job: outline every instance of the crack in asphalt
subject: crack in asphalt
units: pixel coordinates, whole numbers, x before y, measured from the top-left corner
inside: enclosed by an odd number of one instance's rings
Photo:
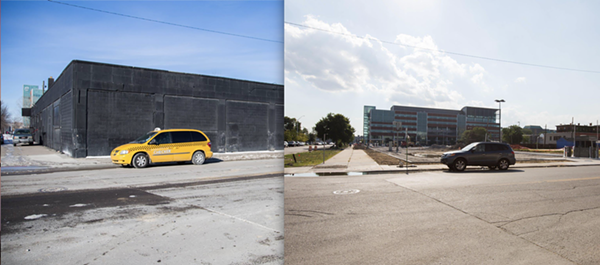
[[[405,189],[417,194],[424,196],[433,200],[441,204],[463,213],[467,215],[482,221],[485,223],[492,225],[510,235],[512,235],[524,240],[538,247],[563,258],[575,264],[577,264],[576,262],[552,250],[540,245],[533,241],[514,233],[507,229],[501,226],[496,225],[497,222],[490,222],[483,219],[477,216],[448,203],[424,193],[401,185],[396,183],[389,182],[397,186]],[[599,209],[600,207],[595,207],[593,208],[587,209],[573,210],[561,215],[564,215],[573,212],[587,210]],[[552,216],[558,214],[546,214],[541,216]]]

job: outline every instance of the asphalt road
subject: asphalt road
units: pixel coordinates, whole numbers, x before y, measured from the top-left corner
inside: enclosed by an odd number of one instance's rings
[[[281,175],[283,171],[282,159],[266,159],[264,160],[251,160],[220,162],[207,161],[204,165],[182,164],[169,164],[153,165],[149,167],[140,169],[134,168],[123,168],[119,167],[99,170],[85,170],[39,174],[2,176],[1,196],[24,194],[29,194],[47,191],[67,191],[116,188],[135,188],[150,187],[160,185],[173,185],[189,183],[201,183],[206,181],[227,178],[233,178],[270,175],[274,174]]]
[[[176,165],[156,166],[144,169],[122,168],[99,170],[64,172],[33,175],[2,176],[2,228],[1,243],[3,264],[250,264],[281,264],[283,260],[283,184],[281,159],[226,162],[201,165]]]
[[[301,177],[285,177],[285,264],[579,264],[600,264],[600,171],[598,167],[576,167],[572,168],[541,168],[521,170],[495,171],[472,169],[459,173],[445,171],[414,173],[409,175],[397,174],[353,176]]]

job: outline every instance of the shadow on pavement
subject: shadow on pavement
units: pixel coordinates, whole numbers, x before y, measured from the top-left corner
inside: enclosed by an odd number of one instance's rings
[[[447,169],[442,171],[444,173],[455,174],[459,174],[480,173],[493,174],[504,173],[519,173],[524,172],[524,170],[516,169],[500,170],[490,170],[486,168],[482,169],[478,168],[467,168],[466,170],[461,172],[455,171],[451,171]]]

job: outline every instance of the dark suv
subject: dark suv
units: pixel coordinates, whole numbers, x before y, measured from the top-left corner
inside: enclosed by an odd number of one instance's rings
[[[488,166],[489,169],[494,169],[507,170],[510,165],[514,165],[516,162],[514,152],[508,144],[501,143],[481,142],[476,142],[470,144],[462,149],[457,151],[447,152],[442,155],[441,159],[441,163],[447,165],[451,170],[462,171],[469,165],[480,166]]]

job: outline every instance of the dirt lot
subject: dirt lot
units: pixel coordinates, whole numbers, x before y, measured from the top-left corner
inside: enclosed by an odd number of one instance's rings
[[[415,147],[413,148],[409,148],[408,157],[409,164],[436,164],[440,163],[440,158],[443,153],[446,152],[455,150],[456,149],[444,148]],[[398,165],[399,161],[400,160],[406,161],[406,149],[402,148],[397,154],[395,151],[395,147],[391,153],[388,147],[375,147],[365,150],[379,165]],[[530,153],[532,152],[524,153],[516,152],[517,163],[522,162],[535,163],[558,162],[556,161],[565,162],[561,155]]]

